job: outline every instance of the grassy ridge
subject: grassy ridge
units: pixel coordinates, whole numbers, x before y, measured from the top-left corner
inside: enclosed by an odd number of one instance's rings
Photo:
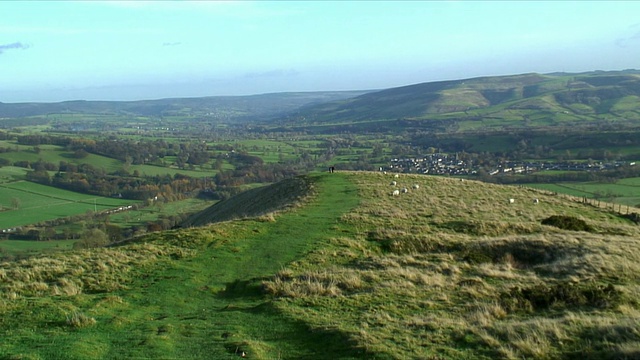
[[[289,206],[298,202],[310,192],[312,188],[312,180],[306,177],[298,177],[284,180],[269,186],[256,188],[248,190],[232,198],[219,202],[205,210],[196,214],[191,217],[182,225],[183,227],[198,226],[202,226],[214,222],[218,222],[246,218],[262,216]]]
[[[332,327],[344,332],[355,343],[382,358],[481,359],[634,358],[639,353],[636,318],[638,314],[638,261],[637,226],[611,213],[529,189],[481,184],[475,182],[422,176],[402,176],[396,181],[410,189],[408,194],[392,196],[391,177],[380,174],[356,174],[351,178],[358,186],[363,204],[341,219],[355,228],[355,232],[332,240],[332,245],[317,250],[296,266],[284,269],[264,286],[279,300],[276,304],[284,312],[317,328]],[[561,215],[584,220],[593,232],[570,231],[542,225],[540,221],[551,215]]]
[[[248,352],[253,358],[317,358],[315,354],[326,352],[326,359],[340,355],[357,354],[337,331],[309,332],[306,324],[284,318],[261,294],[260,282],[306,252],[329,235],[338,231],[334,226],[341,215],[357,204],[354,187],[343,176],[325,176],[318,184],[318,196],[306,207],[281,215],[276,218],[217,224],[207,228],[168,232],[153,240],[150,236],[145,241],[118,249],[106,249],[84,255],[95,260],[83,262],[74,255],[68,255],[88,269],[96,265],[104,270],[101,284],[92,275],[78,276],[61,284],[61,278],[40,279],[45,274],[30,273],[28,277],[41,285],[18,284],[14,278],[25,279],[30,264],[22,262],[17,269],[5,263],[3,291],[15,300],[0,307],[3,343],[0,349],[0,356],[21,356],[33,358],[55,358],[64,354],[66,358],[237,358],[236,350]],[[51,294],[53,285],[60,292],[69,296],[23,298],[27,296]],[[134,255],[140,257],[135,268],[126,263]],[[28,324],[36,333],[23,332],[19,324]],[[72,262],[63,258],[52,263]],[[68,270],[59,269],[62,279]],[[21,313],[27,307],[33,309],[27,314]]]
[[[640,119],[640,112],[637,105],[639,76],[636,70],[618,72],[596,72],[577,74],[527,74],[424,83],[383,90],[348,99],[304,107],[299,110],[297,122],[335,124],[347,121],[355,122],[365,120],[398,119],[447,120],[452,123],[456,123],[460,130],[499,129],[528,126],[566,125],[601,120],[606,115],[606,119],[624,123]]]
[[[256,359],[407,359],[549,359],[562,358],[601,359],[635,358],[640,351],[637,319],[640,314],[640,251],[638,226],[616,214],[533,189],[495,185],[439,177],[402,175],[397,179],[381,173],[327,173],[311,176],[314,194],[304,205],[280,214],[149,235],[122,247],[70,253],[0,265],[0,358],[149,358],[236,358],[243,352]],[[552,214],[584,225],[579,232],[541,223]],[[392,196],[393,179],[409,193]]]

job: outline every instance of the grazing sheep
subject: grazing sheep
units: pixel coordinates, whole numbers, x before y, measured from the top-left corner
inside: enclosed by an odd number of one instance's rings
[[[413,189],[417,189],[415,190],[419,189],[419,185],[418,184],[414,184],[413,187]]]
[[[395,181],[393,181],[389,184],[392,186],[396,186],[397,184],[397,182]]]
[[[511,198],[509,200],[509,204],[513,204],[515,201],[515,199]]]
[[[400,193],[400,191],[398,190],[394,190],[392,194],[394,196],[398,196]]]
[[[408,189],[407,188],[403,188],[402,191],[402,193],[407,193],[408,191]]]
[[[534,198],[533,201],[534,204],[538,204],[539,203],[539,199],[538,198]]]
[[[394,177],[395,178],[399,178],[399,174],[395,174]]]

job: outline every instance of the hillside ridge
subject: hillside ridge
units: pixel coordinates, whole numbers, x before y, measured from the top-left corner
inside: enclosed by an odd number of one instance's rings
[[[203,226],[212,223],[239,219],[260,217],[295,205],[311,194],[314,180],[308,176],[300,176],[283,180],[277,183],[248,190],[230,198],[219,202],[204,210],[193,215],[179,226],[183,227]]]
[[[0,264],[0,333],[3,337],[1,358],[152,358],[165,357],[234,359],[243,353],[255,359],[371,359],[416,358],[460,359],[571,358],[598,359],[635,358],[640,351],[637,329],[640,263],[639,227],[620,214],[536,189],[433,176],[340,171],[290,179],[244,195],[203,216],[203,223],[237,214],[255,198],[259,209],[284,194],[291,200],[306,192],[287,193],[287,189],[313,188],[313,197],[292,211],[281,211],[268,221],[248,219],[148,234],[120,247],[78,251]],[[548,225],[542,221],[558,214],[569,223]],[[572,222],[587,226],[564,228]],[[405,187],[409,190],[394,195],[394,190]]]
[[[438,119],[445,114],[455,114],[455,120],[475,119],[479,116],[484,115],[483,110],[495,117],[510,117],[531,118],[538,116],[553,117],[555,113],[594,118],[611,110],[618,115],[622,113],[637,113],[640,107],[632,107],[627,103],[630,97],[637,99],[640,95],[640,70],[626,70],[622,71],[600,72],[539,74],[535,73],[514,75],[483,77],[467,79],[421,83],[372,92],[355,97],[321,104],[304,106],[289,118],[296,120],[291,124],[332,123],[372,120],[417,119]],[[617,109],[618,102],[623,102]]]

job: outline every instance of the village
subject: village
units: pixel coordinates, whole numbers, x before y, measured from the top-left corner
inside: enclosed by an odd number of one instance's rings
[[[437,175],[464,176],[477,174],[481,168],[469,161],[462,160],[455,154],[453,155],[441,153],[436,153],[417,158],[396,158],[392,159],[389,166],[389,170],[394,172],[411,173],[417,173]],[[526,174],[541,171],[598,171],[609,170],[624,166],[634,166],[635,162],[624,162],[620,161],[610,162],[573,162],[569,161],[555,162],[513,161],[510,161],[500,164],[488,171],[488,175],[496,175],[509,173],[518,174]]]

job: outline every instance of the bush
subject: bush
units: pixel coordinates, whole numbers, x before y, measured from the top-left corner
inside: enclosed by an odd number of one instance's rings
[[[558,215],[554,215],[550,217],[545,219],[540,222],[544,225],[554,226],[555,227],[566,230],[579,231],[594,232],[594,229],[584,221],[580,219],[570,216]]]
[[[622,216],[637,224],[640,224],[640,214],[638,213],[629,213],[631,214],[624,215]]]
[[[82,239],[75,243],[74,242],[73,249],[84,249],[102,247],[107,245],[110,243],[107,235],[102,230],[98,229],[89,229],[83,234]]]

